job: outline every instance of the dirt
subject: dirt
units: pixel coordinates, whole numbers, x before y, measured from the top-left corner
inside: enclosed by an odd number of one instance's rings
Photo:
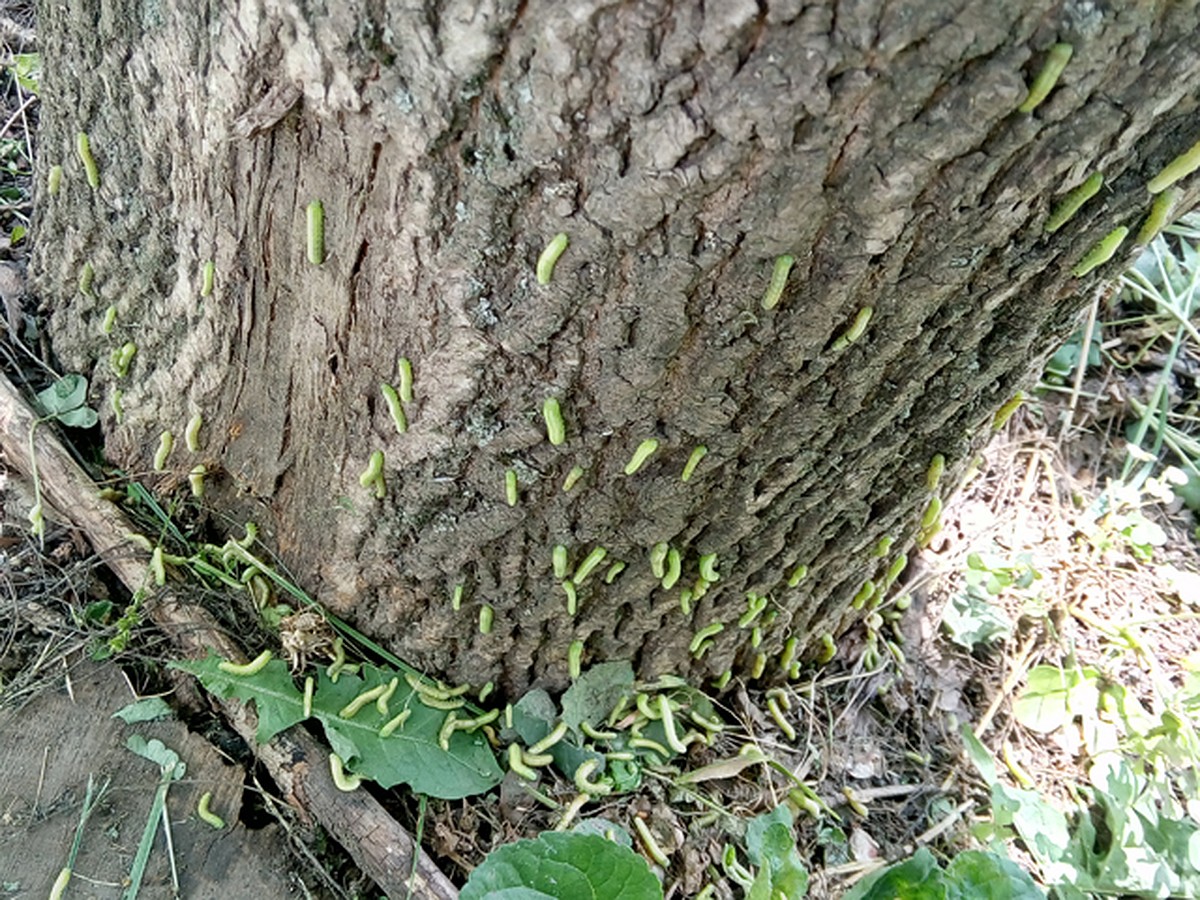
[[[0,770],[6,774],[0,789],[0,898],[45,898],[67,860],[89,780],[108,785],[102,800],[86,824],[68,896],[111,899],[122,895],[159,780],[159,767],[125,748],[126,739],[135,734],[158,740],[178,754],[188,770],[169,790],[166,809],[172,845],[167,847],[160,824],[143,883],[141,897],[179,897],[230,900],[289,896],[297,891],[296,875],[287,864],[288,847],[278,825],[250,828],[240,821],[246,796],[244,769],[224,757],[206,740],[175,718],[129,725],[111,715],[135,699],[116,665],[91,662],[79,652],[61,657],[59,678],[19,707],[0,710]],[[202,793],[212,792],[211,807],[227,824],[219,831],[200,819],[196,810]],[[172,888],[172,865],[178,880],[178,891]]]

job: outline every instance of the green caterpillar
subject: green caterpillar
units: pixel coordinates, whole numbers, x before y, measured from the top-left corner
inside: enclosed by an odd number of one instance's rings
[[[659,442],[655,439],[651,438],[642,441],[638,446],[629,462],[625,467],[624,471],[625,475],[630,476],[634,475],[658,448]]]
[[[1044,229],[1045,233],[1052,233],[1056,231],[1072,218],[1079,209],[1100,190],[1104,182],[1104,177],[1102,173],[1096,172],[1078,186],[1067,193],[1052,212],[1045,224]]]
[[[569,245],[569,238],[567,234],[560,232],[553,237],[539,256],[536,266],[536,277],[538,284],[544,285],[549,283],[552,279],[556,263]]]
[[[1136,243],[1140,245],[1148,244],[1159,234],[1169,221],[1174,208],[1182,193],[1178,188],[1170,187],[1157,194],[1152,204],[1151,209],[1144,223],[1136,236]]]
[[[840,352],[859,339],[865,332],[873,315],[873,307],[867,306],[859,310],[855,318],[849,327],[835,342],[832,348],[833,352]]]
[[[795,261],[794,255],[782,255],[776,258],[770,283],[766,292],[761,301],[761,305],[764,310],[771,310],[777,305],[781,298],[789,275]]]
[[[398,433],[406,433],[408,428],[407,418],[402,405],[400,396],[390,384],[385,382],[380,385],[381,394],[384,398]]]
[[[1030,87],[1027,97],[1018,108],[1019,112],[1030,113],[1045,100],[1054,87],[1073,54],[1073,45],[1065,43],[1056,43],[1049,49],[1045,63]]]
[[[386,494],[386,485],[383,475],[384,455],[382,450],[375,450],[369,459],[368,466],[360,476],[359,481],[364,488],[374,485],[376,497],[381,500]]]
[[[308,204],[306,209],[307,239],[307,258],[312,265],[322,265],[325,259],[324,214],[322,201],[314,200]]]
[[[1152,193],[1159,193],[1171,186],[1177,181],[1193,172],[1200,167],[1200,141],[1174,159],[1147,183],[1147,190]]]
[[[88,184],[93,189],[98,189],[100,185],[100,177],[97,164],[91,152],[89,135],[82,131],[77,134],[77,153],[85,169]]]
[[[552,397],[545,400],[543,406],[543,415],[546,425],[548,439],[553,446],[561,445],[565,440],[565,426],[559,401]]]
[[[562,490],[564,493],[569,492],[583,475],[584,471],[582,467],[574,466],[568,473],[562,485]]]
[[[578,566],[572,579],[575,585],[582,585],[591,573],[607,556],[607,550],[603,547],[597,547],[591,551],[588,555]]]
[[[698,445],[691,453],[686,463],[681,475],[681,479],[684,483],[689,481],[700,462],[708,452],[707,446],[702,445]]]
[[[1128,234],[1129,229],[1123,225],[1110,232],[1087,253],[1072,270],[1073,276],[1077,278],[1083,277],[1099,266],[1109,261],[1113,257]]]

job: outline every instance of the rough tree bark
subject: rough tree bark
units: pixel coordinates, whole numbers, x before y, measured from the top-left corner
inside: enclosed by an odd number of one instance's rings
[[[193,412],[203,412],[202,452],[174,451],[171,474],[208,464],[208,504],[259,522],[298,578],[329,606],[415,664],[454,679],[519,689],[565,684],[567,644],[585,641],[584,662],[632,657],[642,672],[711,676],[839,627],[859,586],[888,563],[869,552],[884,534],[910,545],[928,497],[924,475],[934,453],[946,455],[949,485],[987,435],[993,413],[1022,386],[1104,276],[1130,258],[1132,237],[1109,266],[1078,280],[1070,269],[1113,226],[1138,227],[1151,205],[1145,182],[1200,137],[1195,3],[955,2],[488,0],[211,3],[69,0],[40,4],[45,66],[40,167],[65,166],[62,191],[38,203],[36,272],[63,367],[92,375],[109,457],[133,472],[147,472],[162,429],[180,435]],[[596,574],[581,585],[574,617],[550,565],[553,545],[566,545],[573,566],[597,546],[629,567],[610,584]],[[699,661],[688,652],[695,631],[745,612],[747,591],[770,596],[776,617],[757,650],[748,631],[729,624]],[[1017,110],[1054,43],[1072,43],[1075,53],[1048,99],[1029,114]],[[1105,189],[1054,235],[1042,230],[1056,196],[1103,171]],[[416,379],[406,433],[398,433],[379,388],[397,381],[398,357],[411,359]],[[718,553],[720,581],[685,614],[679,598],[705,553]],[[646,560],[658,541],[680,550],[684,577],[664,591]],[[324,203],[326,259],[306,260],[305,208],[316,199]],[[547,285],[533,274],[540,250],[560,231],[571,238]],[[776,257],[796,257],[778,307],[761,308]],[[567,440],[548,443],[540,409],[549,396],[561,401]],[[91,190],[75,150],[77,131],[88,132],[102,182]],[[385,453],[385,498],[358,483],[373,450]],[[866,306],[874,311],[863,337],[844,349],[835,341]],[[653,437],[659,448],[635,475],[623,473],[637,445]],[[110,368],[110,353],[130,340],[138,349],[126,376]],[[696,445],[709,451],[686,484],[679,475]],[[202,267],[215,262],[215,291],[201,297]],[[518,475],[519,504],[506,503],[505,474]],[[76,289],[85,262],[96,272],[90,292]],[[484,603],[495,609],[490,634],[477,625]],[[802,563],[810,574],[796,589],[786,579]],[[118,316],[111,334],[100,327],[110,305]],[[584,475],[569,492],[563,480],[578,465]],[[123,390],[123,421],[108,405]]]

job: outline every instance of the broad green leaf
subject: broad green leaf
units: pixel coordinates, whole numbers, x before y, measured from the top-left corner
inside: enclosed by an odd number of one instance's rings
[[[608,900],[661,900],[663,894],[661,885],[641,856],[627,848],[595,835],[547,832],[532,840],[523,840],[505,845],[490,854],[473,872],[460,894],[461,900]]]
[[[553,700],[544,689],[535,688],[526,692],[513,707],[513,727],[527,744],[535,743],[551,731],[556,724],[557,708]]]
[[[1012,630],[1011,622],[1001,613],[997,607],[967,591],[954,595],[943,611],[941,624],[952,641],[969,650],[978,645],[1009,636]]]
[[[780,894],[789,898],[805,896],[808,885],[808,875],[797,849],[792,831],[793,816],[787,806],[781,805],[752,819],[747,825],[746,838],[747,856],[759,870],[747,899],[757,896],[756,891],[766,900]]]
[[[39,90],[39,86],[41,75],[41,65],[40,54],[36,53],[26,53],[13,55],[13,71],[18,84],[24,89],[36,94]]]
[[[112,714],[112,718],[119,718],[128,724],[150,721],[173,716],[173,709],[160,697],[146,697],[126,705]]]
[[[777,854],[794,848],[794,841],[791,831],[793,817],[789,808],[782,804],[769,811],[758,815],[749,821],[746,828],[746,849],[751,862],[755,865],[761,865],[773,854]]]
[[[1042,859],[1057,860],[1062,857],[1068,846],[1070,834],[1065,816],[1046,801],[1038,792],[1012,788],[998,782],[991,786],[993,815],[999,825],[1012,825],[1031,849]]]
[[[1074,668],[1064,669],[1056,666],[1040,665],[1028,670],[1026,686],[1013,702],[1013,715],[1023,726],[1042,733],[1051,733],[1071,721],[1076,714],[1086,714],[1095,710],[1099,695],[1097,685],[1098,672],[1090,667],[1080,670]]]
[[[88,603],[80,617],[83,624],[87,625],[96,624],[102,625],[107,624],[116,607],[109,599]]]
[[[287,665],[283,660],[272,659],[258,672],[252,675],[234,675],[220,670],[221,658],[211,653],[205,660],[174,661],[170,667],[186,671],[198,677],[206,689],[225,699],[234,698],[248,702],[253,700],[258,720],[256,738],[259,743],[266,743],[277,734],[303,720],[302,695],[293,682]]]
[[[332,748],[346,763],[349,769],[387,787],[407,783],[416,792],[443,799],[457,799],[485,792],[503,780],[503,775],[482,732],[454,731],[445,750],[438,743],[439,732],[449,712],[425,706],[402,679],[391,699],[387,716],[380,713],[372,701],[349,720],[340,713],[361,692],[389,682],[395,672],[365,666],[363,678],[343,674],[335,685],[322,671],[319,676],[313,702],[313,715],[320,720]],[[379,736],[380,727],[404,709],[413,710],[409,720],[385,739]],[[466,710],[458,710],[458,717],[464,719],[472,717]]]
[[[944,900],[947,896],[943,875],[930,851],[922,846],[909,860],[894,865],[860,883],[844,896],[843,900]]]
[[[1012,861],[992,853],[968,850],[960,852],[947,866],[944,879],[947,890],[947,900],[1045,900],[1045,893],[1038,887],[1029,874]]]
[[[504,777],[481,732],[456,731],[450,736],[448,753],[437,742],[448,712],[425,706],[413,693],[402,677],[390,670],[365,665],[362,676],[342,675],[335,684],[322,671],[317,678],[311,714],[320,720],[332,748],[351,771],[378,782],[383,788],[405,783],[418,792],[444,799],[458,799],[487,791]],[[212,655],[205,660],[171,664],[198,676],[206,688],[219,696],[254,702],[259,721],[257,739],[262,743],[303,719],[303,695],[293,682],[286,663],[274,659],[254,675],[232,675],[219,670],[220,658]],[[348,719],[341,712],[364,691],[389,682],[394,676],[400,679],[385,716],[372,701]],[[413,710],[408,720],[385,739],[378,736],[383,725],[406,708]],[[461,710],[455,713],[465,719],[471,715]]]
[[[1145,781],[1137,777],[1127,762],[1117,753],[1104,753],[1093,759],[1088,771],[1088,777],[1093,786],[1105,794],[1115,807],[1122,808],[1131,807],[1146,788]]]
[[[631,694],[634,682],[634,672],[629,661],[612,661],[598,664],[583,672],[566,691],[562,698],[563,719],[577,736],[581,733],[578,726],[585,721],[594,726],[598,726],[604,721],[623,695]]]
[[[61,413],[56,416],[57,420],[68,427],[85,428],[90,428],[98,423],[98,413],[89,407],[84,406]]]
[[[769,867],[765,866],[757,870],[752,882],[746,891],[744,900],[771,900],[773,891],[772,872]]]
[[[88,383],[87,378],[74,372],[60,378],[53,384],[38,393],[35,399],[36,405],[44,415],[58,417],[65,413],[83,406],[86,402]]]
[[[552,731],[557,723],[556,706],[549,696],[543,689],[533,689],[525,694],[514,707],[513,726],[527,746],[535,744]],[[574,773],[583,762],[594,759],[600,763],[597,773],[603,773],[610,767],[603,754],[580,747],[568,737],[552,746],[548,751],[553,757],[556,768],[568,777],[573,777]]]

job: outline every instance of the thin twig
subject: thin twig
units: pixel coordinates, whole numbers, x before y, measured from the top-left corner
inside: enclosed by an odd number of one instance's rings
[[[915,848],[931,842],[947,831],[956,822],[961,818],[962,814],[975,805],[975,800],[968,800],[962,802],[945,815],[941,820],[914,839]]]
[[[44,783],[47,766],[49,749],[49,745],[44,746],[43,755],[35,797],[33,805],[33,813],[36,818]]]
[[[1068,407],[1064,413],[1059,433],[1059,444],[1060,448],[1073,425],[1074,415],[1077,407],[1089,361],[1091,344],[1095,330],[1099,306],[1103,295],[1108,288],[1106,283],[1098,287],[1093,293],[1082,335],[1079,354]]]
[[[1016,658],[1016,662],[1006,678],[1000,689],[993,698],[988,708],[974,729],[975,737],[980,738],[987,731],[1002,704],[1014,690],[1017,683],[1026,675],[1028,663],[1033,654],[1037,635],[1030,635],[1023,644]]]
[[[161,815],[163,830],[171,873],[174,897],[178,899],[180,892],[177,865],[174,851],[172,831],[167,807],[164,802]]]

